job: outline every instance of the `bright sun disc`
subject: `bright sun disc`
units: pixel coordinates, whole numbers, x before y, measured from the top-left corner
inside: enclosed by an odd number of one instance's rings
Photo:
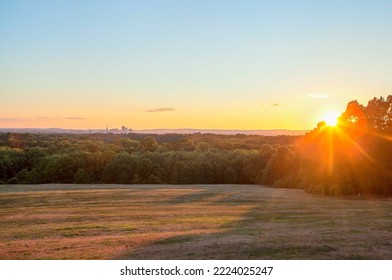
[[[338,120],[339,114],[335,112],[330,112],[326,114],[325,114],[323,118],[323,119],[328,126],[336,126],[338,122]]]

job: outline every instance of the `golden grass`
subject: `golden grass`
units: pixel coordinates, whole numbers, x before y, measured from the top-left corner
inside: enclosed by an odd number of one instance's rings
[[[35,186],[19,185],[0,187],[0,259],[358,259],[392,259],[392,198],[341,198],[310,195],[300,190],[267,188],[258,186],[240,185],[196,185],[188,186],[154,185],[43,185]]]

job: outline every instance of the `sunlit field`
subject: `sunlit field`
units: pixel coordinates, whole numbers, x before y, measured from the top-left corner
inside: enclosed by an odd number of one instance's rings
[[[308,194],[302,190],[269,188],[251,185],[41,185],[2,185],[0,189],[0,259],[7,259],[392,259],[392,198],[382,197],[330,197]]]

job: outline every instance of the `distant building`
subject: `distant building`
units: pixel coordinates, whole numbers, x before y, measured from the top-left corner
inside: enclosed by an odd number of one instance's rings
[[[123,133],[127,133],[132,132],[132,129],[127,128],[129,127],[123,126],[122,125],[121,130]]]
[[[106,129],[106,133],[121,134],[131,133],[133,130],[125,126],[121,126],[121,129],[115,128],[110,128],[110,130],[107,126]]]

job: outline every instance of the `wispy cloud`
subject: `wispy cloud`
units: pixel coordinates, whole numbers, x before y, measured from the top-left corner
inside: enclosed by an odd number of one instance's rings
[[[26,121],[26,119],[18,118],[11,118],[3,117],[5,118],[0,118],[0,122],[6,123],[21,122]]]
[[[87,118],[81,117],[66,117],[63,119],[70,120],[84,120]]]
[[[260,106],[269,106],[276,107],[287,106],[287,104],[280,103],[276,102],[268,104],[260,104]]]
[[[3,123],[7,123],[26,122],[32,122],[40,120],[49,120],[47,121],[64,119],[67,120],[86,120],[86,118],[82,117],[75,116],[65,117],[59,117],[41,116],[36,116],[38,117],[26,118],[18,118],[6,117],[0,118],[0,122]]]
[[[63,117],[59,117],[43,116],[39,116],[37,117],[36,118],[36,119],[47,120],[57,120],[61,119],[70,120],[84,120],[87,118],[75,116]]]
[[[306,95],[309,97],[314,98],[329,98],[330,96],[326,94],[320,93],[311,93]]]
[[[145,112],[152,113],[160,112],[164,112],[175,111],[175,109],[173,108],[155,108],[157,109],[153,109],[145,110]]]

